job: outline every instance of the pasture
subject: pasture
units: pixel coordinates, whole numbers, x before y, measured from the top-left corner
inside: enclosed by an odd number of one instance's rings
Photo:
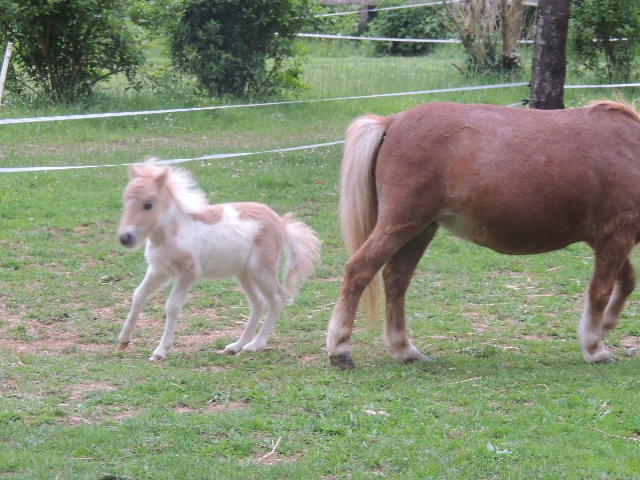
[[[618,362],[590,367],[583,361],[575,334],[592,268],[592,251],[583,244],[543,256],[504,256],[463,241],[441,230],[425,254],[409,291],[407,305],[410,334],[417,347],[433,361],[399,366],[387,355],[380,329],[368,331],[358,322],[352,345],[356,371],[332,369],[323,350],[328,318],[337,297],[346,258],[336,213],[341,146],[184,164],[213,202],[262,201],[281,214],[291,211],[316,230],[323,242],[322,264],[304,286],[296,303],[284,309],[265,352],[221,355],[222,348],[237,338],[250,312],[244,296],[233,280],[198,283],[179,317],[175,351],[164,363],[148,362],[164,324],[165,291],[148,303],[128,351],[116,352],[117,337],[145,268],[142,252],[123,249],[115,238],[128,173],[126,167],[0,174],[0,478],[25,479],[287,478],[508,479],[624,479],[640,477],[639,358],[628,354],[640,344],[639,294],[633,293],[618,327],[607,340]],[[361,113],[391,114],[429,100],[510,104],[528,96],[527,87],[496,90],[327,102],[165,115],[0,126],[0,166],[88,165],[137,162],[151,155],[163,158],[190,158],[213,153],[250,152],[341,140],[348,122]],[[484,81],[465,79],[450,65],[461,54],[452,46],[423,58],[377,58],[363,55],[361,49],[334,47],[311,50],[304,67],[308,88],[299,98],[320,98],[464,86]],[[88,111],[108,111],[181,107],[180,99],[128,94],[116,82]],[[611,90],[567,90],[566,105],[578,106],[593,98],[614,98]],[[9,106],[0,110],[2,118],[79,112],[61,107],[36,110]],[[568,83],[587,83],[588,79],[569,77]],[[638,91],[624,90],[630,100]]]

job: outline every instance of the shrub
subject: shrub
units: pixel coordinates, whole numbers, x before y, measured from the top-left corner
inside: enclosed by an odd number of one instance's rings
[[[178,68],[197,77],[200,83],[210,94],[219,95],[229,94],[239,96],[254,94],[272,93],[284,88],[292,88],[298,85],[299,69],[295,63],[290,61],[294,54],[294,38],[304,21],[304,16],[307,12],[307,0],[186,0],[183,11],[173,29],[170,42],[172,60]]]
[[[122,72],[130,76],[134,73],[142,58],[130,24],[124,14],[127,4],[125,0],[0,0],[0,31],[1,41],[14,41],[14,50],[12,75],[14,80],[7,87],[19,94],[29,90],[46,99],[57,101],[70,101],[90,95],[96,84],[114,74]]]
[[[446,31],[436,7],[425,7],[380,11],[370,25],[371,36],[391,38],[444,38]],[[417,55],[431,52],[436,47],[437,43],[381,42],[375,42],[375,52],[381,54],[404,55]],[[380,3],[378,7],[384,7],[400,5],[405,2],[397,0],[387,0]]]
[[[572,18],[570,24],[571,43],[576,61],[586,69],[596,74],[600,78],[609,82],[618,81],[628,81],[634,71],[635,65],[635,55],[640,39],[640,2],[623,0],[580,0],[574,4],[572,11]]]

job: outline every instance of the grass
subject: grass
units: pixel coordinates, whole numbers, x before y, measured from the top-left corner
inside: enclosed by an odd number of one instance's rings
[[[640,477],[640,445],[638,359],[626,356],[629,348],[640,343],[637,294],[632,296],[621,323],[609,342],[619,361],[611,366],[587,366],[582,360],[575,336],[584,291],[592,270],[592,251],[580,244],[552,254],[529,257],[505,257],[440,232],[420,264],[408,298],[408,323],[414,342],[434,360],[425,364],[397,365],[387,355],[378,331],[356,330],[353,341],[357,371],[343,372],[329,367],[323,348],[327,320],[338,292],[345,259],[336,217],[340,147],[187,164],[213,202],[252,200],[266,202],[279,212],[294,211],[317,230],[323,241],[323,263],[294,305],[284,310],[267,352],[231,357],[216,353],[236,337],[249,312],[243,296],[231,280],[198,284],[180,318],[176,351],[161,365],[146,361],[161,335],[164,293],[149,303],[129,351],[114,353],[116,337],[145,268],[141,253],[119,248],[114,235],[121,211],[121,192],[128,179],[125,168],[0,175],[0,478],[22,479],[171,478],[342,478],[624,479]],[[527,96],[525,89],[514,89],[135,118],[7,126],[0,129],[1,166],[105,164],[136,161],[150,155],[185,158],[210,153],[258,150],[340,139],[350,119],[368,110],[387,115],[424,101],[445,100],[507,104]],[[330,58],[311,52],[306,68],[309,98],[469,85],[450,65],[453,49],[423,59],[370,58],[352,47]],[[604,96],[602,91],[567,91],[568,106]],[[13,107],[2,116],[32,116],[45,112]],[[129,107],[139,100],[120,96],[102,105]]]

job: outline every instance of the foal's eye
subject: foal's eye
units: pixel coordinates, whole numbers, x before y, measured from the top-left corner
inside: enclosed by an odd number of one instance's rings
[[[152,209],[154,205],[153,202],[145,202],[143,205],[144,210],[148,210]]]

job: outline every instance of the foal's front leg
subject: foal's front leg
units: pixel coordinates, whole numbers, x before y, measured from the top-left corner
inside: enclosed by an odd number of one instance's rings
[[[166,315],[166,320],[164,333],[158,346],[149,359],[150,361],[163,360],[167,357],[173,346],[177,317],[185,303],[189,292],[194,283],[191,277],[182,276],[177,278],[165,307]]]
[[[164,286],[169,280],[168,276],[149,268],[146,273],[144,279],[134,292],[132,308],[122,328],[119,338],[118,350],[124,350],[129,345],[133,331],[135,328],[139,315],[148,299],[156,292]]]

